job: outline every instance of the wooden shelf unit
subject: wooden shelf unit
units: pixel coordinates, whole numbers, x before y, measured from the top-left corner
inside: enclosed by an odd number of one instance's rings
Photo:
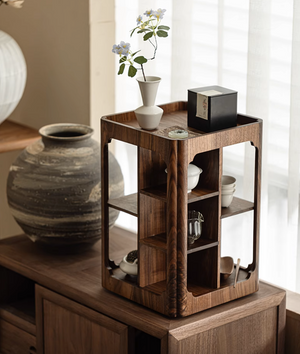
[[[5,268],[0,267],[1,290],[0,299],[0,321],[2,319],[25,331],[35,336],[36,332],[35,309],[35,285],[33,281],[15,272]]]
[[[135,118],[134,112],[130,112],[103,117],[101,121],[102,189],[102,277],[103,287],[118,294],[171,317],[184,317],[258,291],[258,252],[259,230],[260,187],[262,132],[262,120],[238,114],[238,125],[233,128],[209,133],[199,132],[187,126],[187,102],[177,102],[161,106],[164,112],[159,128],[153,131],[145,131],[140,128]],[[235,288],[231,277],[226,282],[222,281],[220,273],[221,235],[221,219],[244,213],[253,210],[253,262],[245,270],[241,271]],[[221,187],[223,147],[250,141],[255,148],[254,203],[236,197],[229,208],[221,208]],[[120,273],[117,262],[109,257],[109,207],[121,210],[137,217],[138,225],[138,232],[137,236],[139,267],[138,275],[135,279]],[[108,145],[112,139],[135,145],[138,150],[138,194],[126,196],[119,200],[108,200]],[[199,210],[203,215],[205,220],[201,237],[192,247],[187,247],[187,210]],[[187,166],[192,162],[203,169],[198,185],[191,193],[187,194]],[[188,139],[170,139],[167,132],[178,128],[189,131]]]

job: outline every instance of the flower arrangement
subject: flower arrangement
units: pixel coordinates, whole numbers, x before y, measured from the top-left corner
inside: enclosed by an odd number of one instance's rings
[[[156,56],[158,45],[157,37],[164,38],[168,36],[168,32],[167,32],[170,28],[168,26],[160,25],[162,19],[166,10],[160,8],[156,11],[148,10],[143,14],[148,18],[143,22],[143,18],[140,14],[137,19],[137,26],[131,31],[130,38],[134,33],[143,34],[143,41],[148,41],[153,47],[153,56],[148,59],[143,56],[135,56],[141,51],[132,52],[130,48],[130,43],[126,43],[122,41],[117,45],[113,45],[112,52],[120,56],[119,64],[120,64],[118,75],[123,74],[125,69],[125,65],[129,65],[128,72],[128,77],[134,77],[139,69],[141,70],[143,75],[144,81],[146,81],[146,78],[143,65],[150,60],[154,60]],[[140,65],[140,68],[136,69],[135,64]]]
[[[11,7],[17,8],[21,8],[23,4],[24,0],[0,0],[0,7],[3,4],[13,6]]]

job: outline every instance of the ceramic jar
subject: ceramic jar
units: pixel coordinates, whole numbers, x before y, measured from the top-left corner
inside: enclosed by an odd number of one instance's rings
[[[85,125],[71,124],[54,124],[40,128],[41,139],[26,148],[11,166],[7,182],[7,197],[9,206],[13,216],[24,232],[31,240],[50,249],[63,252],[70,252],[81,251],[93,245],[101,236],[101,204],[100,161],[100,147],[98,142],[92,138],[93,129]],[[120,167],[114,156],[110,153],[109,157],[110,183],[110,198],[122,197],[124,189],[123,178]],[[109,225],[113,225],[118,216],[118,211],[111,209]]]

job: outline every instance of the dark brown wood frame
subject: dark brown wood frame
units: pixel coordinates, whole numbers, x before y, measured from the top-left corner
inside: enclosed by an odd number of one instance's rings
[[[259,231],[261,159],[262,137],[262,120],[238,114],[238,123],[236,127],[210,133],[203,133],[187,127],[187,102],[176,102],[162,106],[164,114],[158,130],[150,131],[141,130],[136,122],[134,112],[130,112],[103,117],[101,123],[102,177],[102,219],[103,267],[102,271],[103,287],[125,297],[171,317],[186,316],[250,294],[258,290],[258,253]],[[233,278],[221,283],[220,270],[221,219],[250,210],[254,210],[253,241],[253,263],[246,268],[240,270],[238,284],[233,288]],[[235,198],[231,206],[223,211],[221,204],[222,147],[250,141],[255,148],[254,203]],[[138,231],[139,273],[137,279],[133,279],[120,271],[117,264],[109,258],[109,240],[108,215],[109,206],[138,217]],[[138,195],[123,197],[120,203],[116,200],[110,201],[108,194],[108,145],[113,138],[138,147]],[[205,222],[208,232],[206,243],[200,239],[197,249],[187,250],[187,209],[193,203],[201,203],[210,209],[210,216]],[[188,196],[187,191],[187,165],[193,161],[205,170],[197,187]],[[189,284],[187,267],[189,263],[204,270],[201,277],[190,276],[199,284]],[[188,139],[175,140],[168,137],[168,132],[178,127],[189,131]],[[152,226],[145,232],[145,223]],[[136,199],[137,207],[131,206]],[[129,207],[124,207],[127,198]],[[213,229],[210,223],[218,226]],[[164,172],[166,166],[168,173]]]

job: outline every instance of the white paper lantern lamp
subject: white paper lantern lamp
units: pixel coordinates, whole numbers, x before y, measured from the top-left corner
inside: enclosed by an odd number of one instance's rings
[[[18,44],[11,36],[0,30],[0,124],[11,114],[18,104],[23,94],[26,82],[27,72],[25,59],[21,50]]]

